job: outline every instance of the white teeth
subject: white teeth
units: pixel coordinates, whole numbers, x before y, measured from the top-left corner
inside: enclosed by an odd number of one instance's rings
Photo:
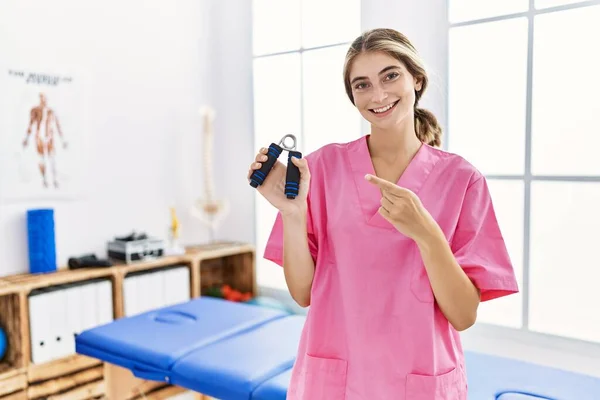
[[[396,103],[393,103],[381,108],[375,109],[372,110],[377,113],[381,113],[386,111],[393,107],[393,105]]]

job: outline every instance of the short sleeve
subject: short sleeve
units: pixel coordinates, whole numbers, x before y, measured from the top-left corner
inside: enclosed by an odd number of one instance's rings
[[[519,292],[513,267],[497,219],[487,182],[484,176],[479,176],[467,189],[461,210],[456,230],[451,241],[452,250],[458,263],[475,285],[481,291],[481,302]]]
[[[266,244],[264,254],[264,258],[274,262],[283,267],[283,222],[281,214],[278,212],[269,237]],[[312,219],[310,196],[306,203],[308,204],[307,211],[307,232],[309,249],[314,260],[316,261],[318,246]]]

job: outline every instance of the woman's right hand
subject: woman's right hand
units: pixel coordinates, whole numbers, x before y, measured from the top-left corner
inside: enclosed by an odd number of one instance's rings
[[[276,161],[263,183],[257,187],[258,192],[283,214],[306,210],[308,189],[310,184],[310,173],[306,159],[292,157],[291,160],[298,168],[300,172],[300,184],[298,196],[294,199],[288,199],[285,194],[286,173],[287,167],[279,161]],[[257,154],[254,161],[250,166],[247,177],[248,182],[254,170],[259,170],[267,159],[268,148],[261,148]]]

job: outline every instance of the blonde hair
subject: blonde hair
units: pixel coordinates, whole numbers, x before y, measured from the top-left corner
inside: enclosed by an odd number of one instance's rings
[[[354,104],[354,99],[350,82],[350,72],[353,60],[360,54],[366,52],[383,52],[403,63],[411,74],[422,83],[421,89],[415,92],[414,114],[416,135],[420,141],[439,148],[441,141],[442,129],[433,113],[425,109],[418,107],[418,103],[428,85],[428,76],[423,62],[416,50],[406,36],[392,29],[381,28],[367,31],[353,41],[346,55],[343,72],[345,88],[350,101]]]

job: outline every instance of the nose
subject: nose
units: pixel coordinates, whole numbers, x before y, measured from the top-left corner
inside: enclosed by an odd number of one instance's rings
[[[383,87],[382,87],[378,85],[374,86],[373,96],[372,100],[375,102],[379,102],[380,103],[384,101],[388,96],[387,92],[385,91]]]

